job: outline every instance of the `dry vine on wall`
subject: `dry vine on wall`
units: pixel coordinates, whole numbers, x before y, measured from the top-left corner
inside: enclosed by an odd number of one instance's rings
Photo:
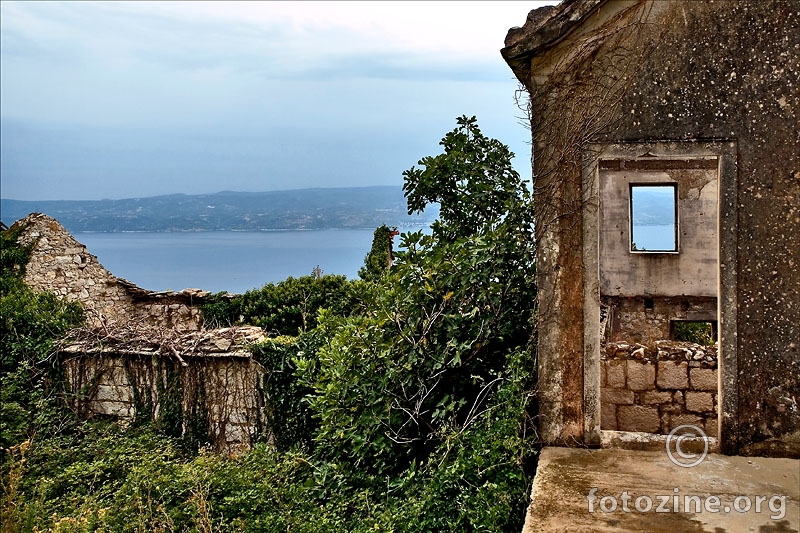
[[[537,271],[539,284],[538,321],[539,344],[560,354],[559,360],[541,360],[540,391],[540,415],[552,421],[573,421],[566,426],[562,423],[553,424],[543,437],[547,440],[581,440],[583,433],[583,386],[583,260],[583,209],[592,200],[588,183],[583,183],[584,167],[592,161],[587,155],[593,143],[614,138],[623,117],[622,102],[634,83],[638,70],[659,40],[659,28],[649,22],[654,4],[641,0],[615,14],[596,27],[568,36],[552,50],[532,59],[529,77],[525,83],[529,96],[527,109],[532,131],[533,147],[534,202],[537,248]]]
[[[164,327],[156,327],[144,320],[120,323],[104,323],[99,327],[75,329],[62,346],[71,406],[80,417],[104,415],[125,419],[132,423],[152,422],[166,433],[183,438],[195,446],[211,441],[217,448],[230,451],[234,448],[248,447],[258,438],[269,438],[264,418],[266,400],[262,384],[264,368],[250,356],[249,345],[264,338],[263,330],[253,327],[241,327],[183,333]]]

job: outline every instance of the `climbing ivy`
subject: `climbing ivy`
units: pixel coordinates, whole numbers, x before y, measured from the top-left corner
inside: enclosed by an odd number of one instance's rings
[[[265,369],[263,388],[268,393],[267,418],[267,426],[279,451],[286,451],[294,447],[311,448],[313,444],[312,439],[318,425],[307,405],[309,395],[313,392],[311,388],[299,380],[297,374],[297,358],[313,357],[323,342],[324,335],[321,330],[316,329],[295,337],[279,337],[267,340],[252,347],[253,356]]]
[[[393,260],[392,243],[393,237],[398,233],[395,227],[389,227],[384,224],[375,230],[371,249],[365,258],[364,265],[360,269],[358,274],[361,279],[367,281],[376,281],[382,277],[384,273],[388,270]]]

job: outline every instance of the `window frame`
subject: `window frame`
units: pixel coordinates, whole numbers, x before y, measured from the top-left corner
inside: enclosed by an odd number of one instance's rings
[[[679,227],[679,197],[678,182],[637,182],[631,181],[628,187],[629,239],[629,252],[635,254],[680,254]],[[674,249],[666,250],[634,250],[633,245],[635,242],[633,236],[634,223],[633,210],[633,189],[636,187],[670,187],[673,189],[674,207]]]

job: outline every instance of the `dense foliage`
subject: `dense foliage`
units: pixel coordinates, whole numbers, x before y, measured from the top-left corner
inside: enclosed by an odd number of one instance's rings
[[[17,242],[24,227],[18,227],[0,234],[0,350],[0,447],[5,448],[38,434],[51,432],[69,420],[70,416],[65,412],[59,388],[59,364],[53,359],[54,343],[58,337],[82,322],[82,310],[78,304],[64,302],[49,293],[35,293],[23,281],[32,246],[23,246]]]
[[[283,281],[264,285],[261,289],[254,289],[242,295],[231,295],[220,293],[212,296],[203,308],[204,321],[207,327],[221,327],[237,324],[256,325],[275,335],[294,335],[311,330],[317,326],[317,314],[320,309],[330,309],[341,315],[349,314],[356,305],[351,282],[343,275],[310,275],[297,278],[290,277]]]
[[[527,501],[529,473],[524,468],[536,450],[530,410],[535,364],[531,344],[535,288],[529,190],[510,165],[511,152],[499,142],[483,137],[474,118],[460,117],[457,128],[443,139],[444,154],[423,160],[405,174],[409,212],[422,210],[431,202],[441,202],[441,216],[428,236],[420,232],[403,235],[393,266],[386,268],[385,231],[376,232],[375,254],[366,256],[363,280],[351,281],[335,276],[312,276],[289,280],[238,296],[218,295],[205,307],[206,320],[215,324],[254,323],[281,334],[253,348],[254,357],[266,368],[265,388],[270,398],[268,417],[272,441],[259,443],[251,451],[232,458],[202,450],[198,453],[147,426],[128,429],[102,423],[84,423],[71,432],[11,447],[4,472],[3,530],[112,531],[191,531],[336,532],[520,531]]]
[[[390,267],[393,261],[392,240],[397,231],[395,227],[391,228],[384,224],[375,230],[372,245],[370,251],[365,258],[363,267],[359,270],[358,274],[361,279],[368,281],[376,281],[380,279]]]
[[[499,175],[492,173],[489,186],[517,193],[503,196],[503,209],[495,205],[498,199],[471,193],[473,188],[483,191],[484,182],[474,175],[469,177],[472,183],[454,182],[449,161],[463,161],[465,150],[474,156],[475,144],[491,151],[495,145],[484,140],[473,119],[461,118],[457,132],[444,138],[445,153],[434,160],[426,158],[419,163],[429,165],[425,171],[408,171],[406,183],[435,191],[448,187],[460,188],[462,194],[433,198],[442,201],[441,218],[428,236],[421,232],[405,235],[395,265],[383,280],[383,289],[369,294],[363,315],[339,325],[331,341],[303,365],[319,365],[312,384],[318,393],[309,401],[322,421],[318,437],[328,454],[349,454],[359,467],[376,474],[391,475],[427,458],[454,431],[461,431],[487,412],[496,387],[503,382],[507,356],[525,350],[532,332],[529,320],[536,290],[532,271],[533,238],[530,232],[528,192],[519,176],[505,164],[497,163]],[[409,186],[409,209],[422,209],[426,206],[415,187]],[[482,155],[476,159],[510,158],[510,151]],[[471,198],[480,217],[462,215]],[[419,178],[412,183],[409,174]]]

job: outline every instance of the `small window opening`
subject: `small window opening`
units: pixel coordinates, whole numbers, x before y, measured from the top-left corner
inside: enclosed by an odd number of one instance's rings
[[[671,340],[690,342],[706,346],[713,345],[717,340],[717,325],[716,321],[671,321]]]
[[[630,184],[631,239],[630,248],[631,252],[678,252],[677,201],[677,184],[638,185]]]

